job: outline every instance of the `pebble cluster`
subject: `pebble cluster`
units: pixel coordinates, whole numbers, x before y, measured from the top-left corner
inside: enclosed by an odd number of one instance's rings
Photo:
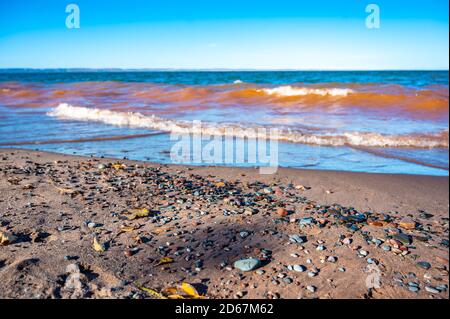
[[[308,199],[309,187],[279,182],[268,184],[256,180],[246,181],[243,175],[224,179],[209,175],[196,174],[194,169],[137,164],[123,161],[119,163],[102,159],[60,160],[52,162],[25,159],[22,165],[12,163],[13,155],[3,155],[0,165],[0,292],[0,297],[65,298],[154,298],[139,287],[148,287],[158,293],[171,286],[189,281],[206,298],[385,298],[405,297],[416,298],[448,298],[448,216],[438,218],[422,210],[404,217],[393,212],[360,211],[337,204],[324,205]]]

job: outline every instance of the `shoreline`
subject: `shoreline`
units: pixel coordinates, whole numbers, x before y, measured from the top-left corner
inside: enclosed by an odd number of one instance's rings
[[[282,168],[274,175],[260,175],[258,169],[235,167],[171,165],[140,161],[90,157],[20,149],[0,149],[0,212],[0,230],[16,236],[16,241],[0,247],[0,298],[145,298],[152,297],[136,287],[135,282],[161,293],[166,288],[188,282],[209,298],[448,298],[448,267],[449,177],[444,176],[368,173]],[[247,257],[258,258],[262,263],[257,271],[242,272],[232,266],[235,261]],[[370,290],[366,285],[368,264],[377,265],[381,274],[381,287]],[[94,251],[92,242],[93,234],[109,246],[103,252]],[[72,288],[68,280],[71,276],[66,267],[78,267],[78,280]],[[129,218],[129,212],[139,208],[149,209],[148,216]],[[300,234],[308,239],[303,243],[293,243],[290,236]],[[302,265],[305,271],[291,271],[288,265]],[[171,258],[170,262],[160,264],[164,257]],[[415,282],[418,286],[412,289],[408,282]],[[400,242],[406,237],[411,243]],[[114,167],[114,163],[125,164]]]

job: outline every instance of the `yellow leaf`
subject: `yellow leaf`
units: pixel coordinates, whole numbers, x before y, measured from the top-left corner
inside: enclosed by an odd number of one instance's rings
[[[223,182],[218,182],[214,185],[216,185],[216,187],[224,187],[225,185],[225,183]]]
[[[168,298],[164,296],[156,291],[152,289],[148,288],[135,284],[136,286],[136,287],[152,296],[159,299],[166,299]]]
[[[12,243],[16,240],[16,236],[15,236],[11,234],[6,232],[0,231],[0,245],[7,245]]]
[[[166,295],[170,296],[171,295],[177,295],[178,291],[179,290],[175,287],[168,287],[164,289],[161,292]]]
[[[112,164],[112,167],[116,170],[125,169],[126,167],[126,165],[121,163],[114,163],[116,164]]]
[[[145,208],[142,208],[138,209],[131,209],[129,212],[130,215],[128,217],[129,220],[133,220],[137,218],[148,217],[150,212],[149,209]]]
[[[168,257],[165,257],[161,258],[158,264],[157,265],[157,266],[165,264],[172,263],[174,261],[173,258]]]
[[[192,297],[196,298],[200,297],[197,291],[193,286],[188,283],[183,282],[181,285],[181,289],[187,294]]]
[[[133,209],[129,211],[132,214],[136,215],[138,217],[147,217],[149,214],[149,209],[145,208],[142,208],[138,209]]]
[[[106,249],[105,245],[100,243],[99,242],[97,238],[98,237],[94,237],[93,242],[93,249],[98,252],[104,252]]]

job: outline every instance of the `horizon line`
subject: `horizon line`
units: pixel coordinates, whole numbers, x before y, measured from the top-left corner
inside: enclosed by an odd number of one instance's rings
[[[118,68],[114,67],[110,68],[88,68],[84,67],[62,68],[34,68],[24,67],[2,68],[0,66],[0,72],[9,71],[32,71],[70,71],[87,72],[91,71],[112,72],[130,72],[128,71],[139,72],[156,71],[177,72],[181,71],[190,72],[209,72],[213,71],[218,72],[255,72],[259,71],[270,72],[327,72],[335,71],[333,72],[359,72],[357,71],[366,72],[370,72],[409,71],[444,71],[449,72],[449,68],[445,69],[439,68],[425,68],[417,69],[413,68],[409,69],[338,69],[299,69],[295,68],[291,69],[287,68],[274,69],[266,68]]]

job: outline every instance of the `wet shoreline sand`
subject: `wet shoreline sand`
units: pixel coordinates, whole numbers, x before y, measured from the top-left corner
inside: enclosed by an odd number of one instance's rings
[[[281,168],[273,175],[259,175],[257,168],[190,167],[101,158],[92,158],[16,149],[0,149],[0,229],[5,239],[0,247],[0,298],[141,298],[168,297],[168,287],[179,288],[182,282],[192,284],[200,294],[210,298],[448,298],[448,193],[449,184],[448,177],[304,170]],[[235,268],[234,261],[251,257],[258,261],[255,269],[246,272]],[[379,274],[380,288],[368,289],[366,280],[373,273]],[[94,236],[100,244],[100,250],[93,247]],[[158,294],[150,294],[143,287],[150,288]]]

